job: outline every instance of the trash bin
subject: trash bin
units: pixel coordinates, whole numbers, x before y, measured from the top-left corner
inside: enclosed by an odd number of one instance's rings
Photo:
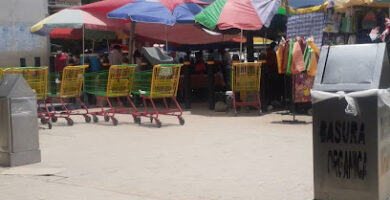
[[[390,196],[390,92],[384,88],[390,88],[390,69],[385,42],[380,44],[347,45],[326,47],[322,48],[315,80],[312,92],[313,104],[313,146],[314,168],[314,199],[321,200],[387,200]]]
[[[36,97],[32,90],[21,74],[6,74],[0,82],[0,166],[16,166],[40,162],[41,160],[41,156],[39,146],[39,142],[37,118],[37,108]]]

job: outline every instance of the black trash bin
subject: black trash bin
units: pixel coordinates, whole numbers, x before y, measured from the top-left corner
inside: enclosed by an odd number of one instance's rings
[[[314,199],[321,200],[386,200],[390,198],[390,99],[390,92],[384,88],[390,88],[390,70],[388,56],[385,43],[379,44],[347,45],[326,47],[322,48],[312,94],[313,100],[313,146],[314,168]]]

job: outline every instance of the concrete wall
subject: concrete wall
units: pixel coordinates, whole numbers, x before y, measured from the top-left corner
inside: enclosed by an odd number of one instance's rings
[[[44,37],[31,34],[29,30],[31,26],[47,16],[48,12],[48,0],[0,0],[0,67],[19,66],[20,64],[20,58],[26,58],[26,66],[34,66],[34,57],[40,57],[41,61],[41,66],[48,66],[49,48],[49,41],[48,37]]]

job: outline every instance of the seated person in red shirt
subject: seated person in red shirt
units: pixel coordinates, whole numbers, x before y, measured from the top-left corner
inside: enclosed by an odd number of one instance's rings
[[[206,73],[206,66],[203,60],[202,52],[196,52],[195,55],[195,65],[194,70],[195,74],[202,74]]]

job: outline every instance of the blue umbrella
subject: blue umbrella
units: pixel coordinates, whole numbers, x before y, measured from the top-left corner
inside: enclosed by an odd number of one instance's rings
[[[147,23],[154,23],[163,24],[167,25],[172,26],[177,23],[182,24],[190,24],[194,23],[193,17],[197,14],[204,9],[201,5],[205,5],[206,3],[201,1],[195,0],[137,0],[127,4],[117,9],[112,11],[106,15],[110,18],[121,19],[130,19],[132,22],[132,30],[130,39],[131,41],[130,48],[132,48],[133,36],[135,25],[136,22]],[[168,46],[166,43],[166,47]],[[167,35],[167,28],[166,33]]]

